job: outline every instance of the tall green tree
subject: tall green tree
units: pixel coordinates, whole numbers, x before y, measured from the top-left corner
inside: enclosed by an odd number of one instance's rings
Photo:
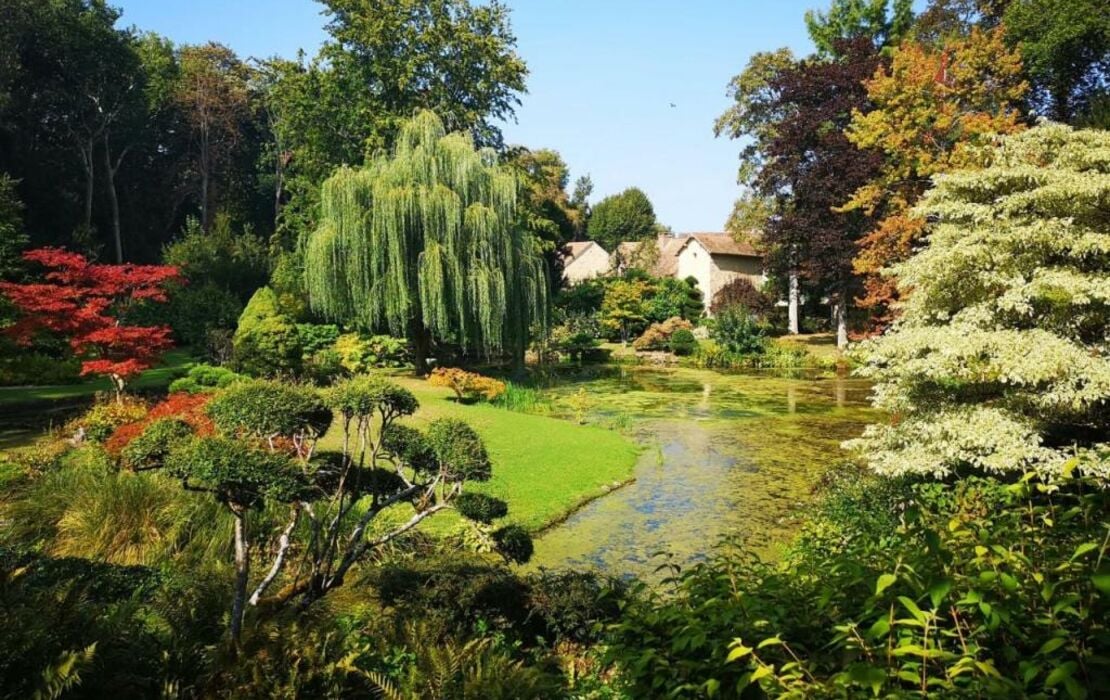
[[[589,239],[597,242],[610,252],[614,252],[620,243],[650,240],[656,233],[658,224],[652,204],[646,194],[640,189],[634,187],[603,199],[592,209],[587,230],[587,235]]]
[[[193,143],[192,167],[195,173],[195,191],[199,206],[202,229],[209,230],[215,214],[214,195],[226,167],[233,158],[244,132],[243,124],[249,115],[251,97],[248,85],[250,70],[229,47],[212,42],[204,45],[183,47],[180,51],[180,76],[176,96],[190,130]]]
[[[525,88],[526,66],[515,50],[516,39],[509,24],[509,9],[497,0],[479,5],[463,0],[381,0],[370,4],[362,0],[322,0],[325,14],[330,18],[326,28],[331,37],[320,53],[338,71],[352,75],[362,89],[348,97],[374,117],[366,137],[366,146],[372,150],[388,146],[391,137],[416,109],[427,109],[438,113],[449,131],[470,131],[478,145],[501,145],[501,133],[495,122],[511,118]]]
[[[1102,0],[1069,0],[1065,2],[1050,0],[1013,0],[1006,9],[1003,19],[1008,39],[1019,47],[1024,65],[1034,88],[1034,100],[1040,112],[1062,122],[1071,122],[1087,113],[1098,96],[1105,96],[1110,88],[1110,10]]]
[[[305,276],[311,306],[325,316],[371,329],[384,329],[412,340],[417,371],[425,371],[432,341],[447,342],[485,355],[507,350],[521,363],[532,324],[546,322],[547,277],[537,241],[517,224],[518,182],[511,172],[498,165],[492,151],[476,148],[468,134],[448,133],[442,121],[431,111],[422,111],[403,126],[391,154],[376,157],[361,169],[341,168],[322,187],[321,224],[307,242]]]
[[[811,10],[806,12],[805,21],[808,32],[820,56],[837,56],[844,40],[866,37],[872,41],[876,49],[883,49],[895,46],[908,31],[913,23],[913,0],[834,0],[827,12]]]
[[[439,113],[449,131],[469,131],[479,146],[503,144],[499,123],[511,119],[525,89],[526,66],[516,52],[508,8],[498,2],[473,5],[467,0],[388,0],[372,3],[356,0],[324,0],[329,39],[311,61],[301,54],[296,61],[274,59],[262,63],[265,108],[275,144],[265,155],[265,170],[273,174],[275,213],[282,241],[290,246],[299,234],[313,230],[318,211],[320,183],[340,165],[358,166],[375,153],[389,149],[401,125],[421,108]]]
[[[0,279],[10,280],[16,272],[22,268],[21,254],[29,241],[23,226],[23,205],[17,194],[14,180],[5,173],[0,173]]]

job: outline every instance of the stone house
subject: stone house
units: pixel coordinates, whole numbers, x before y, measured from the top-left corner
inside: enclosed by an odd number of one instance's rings
[[[736,242],[729,234],[699,232],[659,236],[654,242],[654,249],[645,250],[642,242],[621,242],[611,256],[595,241],[569,243],[564,258],[564,279],[570,284],[586,279],[612,274],[621,274],[631,266],[649,266],[651,274],[657,277],[694,278],[708,308],[721,288],[738,277],[747,277],[758,290],[765,281],[762,255],[749,244]]]
[[[572,284],[608,274],[610,270],[610,254],[594,241],[569,242],[562,256],[563,264],[563,278],[566,284]]]
[[[722,233],[692,233],[678,237],[682,242],[674,252],[675,264],[674,276],[680,279],[695,278],[708,308],[719,291],[729,283],[740,277],[747,277],[758,290],[765,281],[762,256],[750,244],[737,242],[730,235]]]

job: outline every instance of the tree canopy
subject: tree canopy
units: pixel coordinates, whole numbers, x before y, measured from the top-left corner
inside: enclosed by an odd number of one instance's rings
[[[1028,470],[1058,475],[1073,459],[1104,477],[1109,474],[1107,436],[1110,432],[1110,363],[1105,344],[1110,321],[1110,225],[1104,203],[1110,194],[1110,136],[1104,131],[1078,131],[1062,125],[1047,125],[1005,138],[982,169],[941,175],[916,210],[920,216],[935,218],[926,247],[891,270],[902,287],[914,290],[904,303],[904,315],[888,333],[860,346],[861,374],[877,381],[877,404],[894,415],[890,424],[873,426],[853,445],[880,474],[910,473],[943,475],[973,471],[1002,472]]]
[[[587,229],[587,237],[612,253],[621,242],[631,242],[647,240],[656,234],[657,222],[652,204],[645,193],[639,189],[634,187],[603,199],[592,208]]]
[[[521,358],[532,325],[546,319],[547,277],[536,240],[516,225],[518,182],[510,172],[498,165],[492,152],[475,148],[468,134],[447,133],[443,123],[433,112],[423,111],[403,126],[392,154],[377,157],[361,169],[341,168],[323,186],[321,225],[307,242],[305,276],[311,306],[326,316],[372,329],[386,329],[414,340],[420,364],[432,340],[487,354],[507,350]]]

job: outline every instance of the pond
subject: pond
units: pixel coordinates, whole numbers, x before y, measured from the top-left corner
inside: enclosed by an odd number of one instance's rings
[[[669,551],[673,563],[686,564],[701,557],[723,536],[738,537],[759,550],[771,552],[793,532],[795,518],[809,500],[823,473],[845,459],[839,443],[858,435],[866,424],[880,418],[869,406],[869,383],[818,371],[724,373],[681,368],[605,367],[560,374],[544,391],[556,416],[628,430],[645,449],[630,484],[588,504],[536,539],[536,553],[530,567],[597,569],[607,573],[652,578],[663,560],[656,554]]]

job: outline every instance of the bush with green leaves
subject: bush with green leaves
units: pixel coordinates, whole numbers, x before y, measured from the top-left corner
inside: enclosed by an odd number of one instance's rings
[[[1110,553],[1105,516],[1110,506],[1110,492],[1088,477],[1045,482],[1030,474],[1015,484],[975,477],[950,484],[869,477],[838,480],[807,521],[797,542],[781,561],[764,561],[741,545],[723,548],[673,579],[671,594],[640,588],[609,636],[609,654],[633,697],[653,696],[661,687],[676,695],[738,697],[743,693],[801,697],[917,697],[925,694],[948,697],[1102,696],[1110,691]]]
[[[592,572],[565,570],[542,570],[527,577],[529,615],[542,621],[547,639],[587,644],[601,640],[604,635],[604,626],[615,622],[620,618],[621,607],[628,585],[619,579],[610,579]]]
[[[27,352],[12,348],[8,356],[9,349],[5,347],[1,351],[5,354],[0,359],[0,386],[14,386],[68,384],[80,381],[81,360],[75,357],[62,357],[42,352]]]
[[[210,332],[223,330],[230,331],[235,329],[237,321],[243,309],[243,303],[230,291],[209,282],[188,285],[172,290],[167,307],[156,309],[152,304],[149,313],[155,314],[165,314],[176,338],[183,344],[196,348],[204,348]]]
[[[764,326],[746,309],[740,306],[731,306],[722,310],[715,315],[710,326],[710,337],[726,351],[741,355],[761,354],[766,350],[768,343]]]
[[[191,366],[184,377],[180,377],[169,384],[168,393],[183,392],[193,394],[209,392],[229,387],[233,384],[248,380],[249,378],[228,368],[201,363]]]
[[[410,361],[407,340],[385,335],[377,335],[367,336],[356,333],[346,333],[336,339],[333,348],[340,356],[343,367],[352,374],[363,374],[375,368],[397,368],[407,366]]]
[[[560,324],[550,329],[547,341],[549,348],[573,361],[578,361],[599,359],[597,349],[604,334],[601,324],[597,317],[596,313],[586,314],[572,313],[566,315],[565,320]]]
[[[296,326],[303,352],[306,357],[323,350],[332,349],[341,334],[340,329],[335,324],[299,323]]]
[[[228,435],[244,435],[267,439],[278,436],[293,438],[299,440],[311,440],[323,435],[332,422],[332,412],[318,393],[313,388],[266,380],[256,380],[234,384],[218,394],[206,405],[205,410],[220,431]]]
[[[694,322],[704,314],[703,299],[695,278],[680,279],[665,277],[654,280],[652,292],[645,303],[645,315],[649,322],[663,322],[674,317]]]
[[[1110,254],[1110,228],[1105,205],[1110,196],[1110,132],[1046,124],[1001,140],[999,147],[984,153],[985,169],[940,175],[917,209],[932,221],[927,246],[891,270],[907,294],[900,321],[885,335],[860,345],[853,354],[861,363],[858,374],[876,381],[876,406],[898,417],[896,421],[871,427],[852,447],[878,471],[886,474],[925,473],[940,477],[954,473],[1034,470],[1055,475],[1076,456],[1087,470],[1110,477]]]
[[[239,371],[255,376],[297,375],[301,369],[303,352],[300,335],[292,318],[280,312],[275,294],[267,287],[262,287],[254,294],[241,315],[233,340],[233,350],[234,364]]]
[[[600,310],[604,299],[606,282],[602,279],[587,279],[560,290],[553,302],[556,313],[564,316],[579,315],[596,315]]]
[[[698,349],[698,342],[692,331],[688,329],[679,329],[672,334],[667,343],[668,350],[678,356],[688,356],[693,354]]]
[[[179,268],[191,287],[201,288],[211,286],[230,293],[241,305],[259,288],[266,284],[270,270],[270,260],[265,242],[247,227],[237,233],[229,216],[222,213],[217,215],[209,231],[204,231],[197,219],[190,217],[187,221],[181,237],[164,248],[162,256],[164,264]]]
[[[161,468],[169,454],[176,446],[193,435],[193,427],[184,421],[176,418],[163,418],[153,422],[145,428],[143,432],[125,446],[121,453],[121,465],[132,471],[143,471]]]

